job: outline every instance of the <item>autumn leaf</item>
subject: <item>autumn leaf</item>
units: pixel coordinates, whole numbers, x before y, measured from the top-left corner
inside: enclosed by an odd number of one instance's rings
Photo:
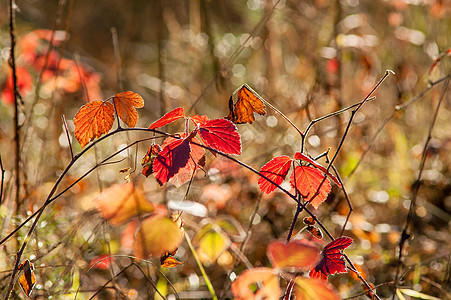
[[[181,106],[167,113],[162,117],[151,124],[148,129],[153,129],[157,128],[162,127],[175,121],[181,118],[185,117],[184,110]]]
[[[166,268],[172,268],[182,264],[184,263],[179,261],[172,256],[167,256],[166,258],[162,259],[160,259],[161,267]]]
[[[89,264],[90,268],[101,269],[105,270],[109,268],[114,260],[114,257],[105,254],[103,255],[96,256],[92,258]]]
[[[230,97],[229,102],[229,115],[225,118],[237,124],[247,123],[251,124],[255,121],[254,112],[262,115],[266,114],[265,106],[262,101],[260,96],[247,85],[245,83],[238,91],[238,96],[237,102],[233,105],[233,99],[234,98]]]
[[[185,167],[189,160],[190,156],[190,149],[191,149],[189,141],[186,139],[175,139],[166,145],[163,149],[158,155],[155,159],[153,163],[153,167],[154,175],[157,181],[160,185],[164,185],[167,181],[177,174],[181,168]]]
[[[282,292],[280,288],[278,275],[277,277],[276,272],[273,268],[260,267],[244,271],[232,284],[231,288],[236,300],[252,300],[254,299],[279,300]],[[254,292],[254,290],[250,288],[258,283],[262,283],[258,285],[258,290]]]
[[[31,90],[32,86],[32,78],[29,72],[24,68],[18,67],[16,70],[17,86],[17,90],[20,95],[24,96],[23,94]],[[2,88],[1,98],[4,103],[10,104],[14,103],[15,98],[14,91],[14,87],[13,76],[12,71],[8,77],[6,82]]]
[[[34,265],[28,259],[18,265],[18,270],[23,272],[19,277],[18,281],[25,294],[29,297],[36,283],[36,280],[34,272]]]
[[[216,261],[219,257],[229,246],[231,242],[227,236],[222,233],[214,230],[214,224],[205,224],[196,235],[193,242],[197,247],[197,251],[202,262],[208,265]]]
[[[293,267],[296,271],[300,271],[303,269],[308,269],[315,265],[319,259],[320,250],[312,243],[306,240],[295,240],[288,243],[279,241],[271,242],[267,249],[267,255],[273,267],[285,269],[293,269]]]
[[[318,279],[312,278],[299,278],[299,276],[296,280],[296,284],[294,288],[294,294],[298,300],[340,300],[341,298],[333,288],[326,282]]]
[[[294,158],[298,160],[302,160],[307,162],[313,165],[320,170],[326,174],[340,187],[342,187],[342,186],[339,180],[333,175],[324,167],[312,159],[305,155],[299,152],[297,152],[294,157]]]
[[[214,119],[206,122],[200,125],[199,129],[199,133],[202,140],[205,144],[207,146],[227,154],[232,154],[241,155],[241,141],[240,136],[235,125],[231,121],[224,119]]]
[[[268,162],[262,167],[260,172],[275,183],[280,185],[285,178],[289,170],[292,161],[291,157],[285,156],[279,156],[274,158]],[[268,194],[275,190],[277,186],[271,183],[261,176],[258,180],[258,184],[262,192]]]
[[[136,189],[132,183],[116,184],[105,190],[93,200],[97,207],[103,218],[107,219],[112,225],[121,225],[131,218],[143,213],[154,211],[154,205],[145,199],[141,192]]]
[[[143,158],[141,163],[143,167],[142,172],[143,175],[147,177],[153,173],[153,163],[155,159],[162,150],[159,144],[152,144],[148,149],[147,153],[146,154]]]
[[[172,220],[166,217],[160,215],[156,215],[148,218],[143,221],[136,235],[135,246],[135,255],[140,258],[144,259],[150,256],[154,256],[156,257],[161,256],[167,252],[172,252],[179,246],[182,241],[183,235],[182,229]]]
[[[205,167],[205,149],[201,147],[194,144],[190,144],[190,148],[189,157],[187,164],[183,167],[179,169],[179,170],[173,177],[169,179],[169,182],[173,184],[177,187],[179,187],[190,180],[191,177],[195,175],[197,170],[201,167]],[[164,146],[175,138],[170,137],[165,140]],[[196,143],[200,143],[200,141],[193,137],[189,140]],[[181,134],[182,138],[186,137],[186,134]]]
[[[325,178],[323,174],[318,170],[314,168],[306,166],[297,166],[294,170],[291,176],[290,182],[293,188],[296,188],[299,193],[303,196],[305,200],[309,202],[317,209],[322,202],[326,200],[327,196],[331,190],[330,182],[327,177]]]
[[[98,100],[92,101],[82,106],[75,116],[74,120],[75,130],[75,136],[82,148],[92,140],[97,138],[106,133],[111,129],[114,121],[114,106],[110,103]]]
[[[207,116],[203,115],[202,116],[196,115],[189,118],[193,121],[193,123],[196,125],[205,123],[210,120]]]
[[[131,91],[119,93],[114,96],[114,101],[118,115],[124,123],[125,123],[130,127],[135,127],[138,119],[138,114],[135,108],[142,108],[144,105],[144,101],[142,97],[138,94]]]
[[[322,258],[318,264],[314,268],[310,270],[309,275],[313,278],[320,278],[327,281],[327,275],[333,275],[337,273],[346,273],[347,271],[345,264],[343,253],[341,251],[348,247],[354,241],[348,237],[341,237],[337,239],[326,245],[322,251]]]

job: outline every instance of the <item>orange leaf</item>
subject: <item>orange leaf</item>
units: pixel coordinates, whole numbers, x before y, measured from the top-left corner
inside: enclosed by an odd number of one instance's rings
[[[148,129],[152,129],[162,127],[175,121],[185,116],[183,107],[179,107],[167,113],[162,117],[151,124]]]
[[[131,91],[126,91],[128,92],[124,92],[114,95],[114,101],[116,106],[117,112],[122,121],[126,123],[130,127],[135,127],[138,119],[138,114],[135,108],[143,108],[144,104],[143,98],[138,94]]]
[[[255,112],[261,115],[266,115],[265,105],[264,105],[261,97],[247,85],[245,83],[238,91],[238,98],[237,102],[233,106],[233,99],[234,98],[230,97],[229,102],[229,115],[225,118],[237,124],[241,124],[246,123],[252,124],[255,120],[254,113]]]
[[[114,121],[114,106],[110,103],[98,100],[92,101],[82,106],[75,116],[74,120],[75,130],[75,136],[82,148],[92,140],[97,138],[106,133],[111,129]]]
[[[135,254],[137,257],[145,259],[149,256],[161,256],[167,252],[172,252],[182,243],[183,231],[175,222],[168,218],[160,215],[155,215],[144,220],[141,224],[141,226],[136,235],[135,246]]]
[[[297,166],[294,170],[291,176],[290,182],[292,187],[296,188],[299,193],[303,196],[306,201],[310,202],[316,209],[326,199],[331,189],[330,181],[318,170],[314,168],[306,166]]]
[[[267,255],[273,266],[279,268],[294,268],[298,271],[310,268],[316,264],[319,259],[320,250],[312,243],[306,240],[295,240],[289,243],[277,241],[270,243],[267,249]]]
[[[329,176],[339,187],[343,187],[342,186],[338,179],[333,175],[329,172],[328,173],[327,169],[312,159],[305,155],[299,152],[298,151],[295,155],[295,159],[302,160],[303,160],[313,165]]]
[[[178,249],[176,249],[171,253],[167,252],[162,256],[160,257],[160,261],[161,267],[170,268],[172,268],[178,265],[182,264],[184,263],[179,261],[174,257]]]
[[[105,190],[93,200],[96,204],[103,218],[107,219],[113,225],[121,225],[131,218],[143,213],[154,211],[154,205],[146,200],[142,194],[142,193],[135,189],[134,185],[131,183],[126,183],[121,185],[117,184]]]
[[[19,278],[19,283],[21,287],[27,296],[29,297],[36,283],[36,280],[34,272],[34,265],[27,259],[26,261],[18,265],[18,271],[23,270],[22,274]]]
[[[340,300],[341,298],[333,288],[326,282],[322,280],[313,278],[296,278],[296,285],[294,291],[297,300]]]
[[[236,300],[248,300],[257,299],[278,300],[281,295],[281,291],[278,277],[275,270],[271,268],[261,267],[244,271],[232,284],[232,292]],[[255,293],[251,288],[251,285],[257,284],[255,283],[260,283],[259,288]]]
[[[280,185],[285,178],[289,170],[292,161],[291,157],[285,156],[279,156],[274,158],[268,162],[262,167],[260,172],[275,183]],[[268,194],[275,190],[277,186],[271,183],[261,176],[258,180],[258,184],[262,192]]]

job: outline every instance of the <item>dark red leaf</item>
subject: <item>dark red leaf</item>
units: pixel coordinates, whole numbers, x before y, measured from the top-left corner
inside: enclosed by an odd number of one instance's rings
[[[190,155],[190,145],[188,140],[184,139],[180,139],[173,141],[163,148],[163,149],[156,158],[153,163],[153,167],[154,175],[157,181],[161,185],[163,185],[171,178],[178,173],[181,168],[185,167],[188,162]]]
[[[292,162],[292,158],[287,156],[279,156],[274,158],[268,162],[262,167],[260,172],[275,183],[280,185],[285,178],[288,172]],[[267,180],[262,177],[258,178],[258,184],[262,192],[268,194],[276,189],[276,185],[271,183]]]
[[[241,155],[241,141],[240,136],[235,125],[231,121],[224,119],[214,119],[206,122],[200,125],[199,133],[202,140],[205,144],[207,146],[227,154],[234,154]]]
[[[331,242],[325,246],[322,252],[322,258],[320,262],[312,269],[310,271],[309,275],[313,278],[320,278],[326,280],[328,275],[333,275],[337,273],[345,273],[347,272],[343,255],[341,251],[349,246],[353,241],[350,237],[341,237]]]
[[[179,107],[167,113],[162,117],[151,124],[148,129],[153,129],[157,128],[162,127],[175,121],[181,118],[185,117],[184,111],[183,107]]]
[[[340,188],[341,186],[341,184],[337,178],[329,172],[328,172],[326,168],[325,168],[321,165],[312,159],[305,155],[299,152],[298,151],[295,155],[295,159],[302,160],[303,160],[313,165],[329,176]]]
[[[316,209],[324,201],[331,190],[330,182],[327,177],[325,178],[323,174],[318,170],[314,168],[306,166],[297,166],[294,170],[291,176],[290,182],[292,187],[296,188],[299,193],[303,196],[306,201],[310,202]]]

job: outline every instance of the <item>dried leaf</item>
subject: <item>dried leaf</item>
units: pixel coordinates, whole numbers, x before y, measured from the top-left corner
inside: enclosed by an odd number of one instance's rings
[[[254,112],[264,116],[266,113],[265,106],[262,101],[260,96],[247,85],[245,83],[238,92],[238,98],[237,102],[233,106],[233,99],[234,98],[230,97],[229,102],[229,115],[225,118],[237,124],[247,123],[251,124],[255,121]]]
[[[111,129],[114,122],[114,106],[110,103],[97,100],[96,101],[92,101],[82,106],[75,116],[74,120],[75,130],[75,136],[82,148],[91,141],[106,133]]]
[[[20,275],[19,279],[19,283],[25,294],[29,297],[36,283],[36,280],[34,272],[34,266],[29,260],[25,260],[23,263],[19,264],[18,269],[19,271],[23,269],[23,273]]]
[[[135,127],[138,119],[138,114],[135,108],[142,108],[144,105],[144,101],[142,97],[138,94],[131,91],[119,93],[114,96],[114,101],[118,115],[124,123],[125,123],[130,127]]]

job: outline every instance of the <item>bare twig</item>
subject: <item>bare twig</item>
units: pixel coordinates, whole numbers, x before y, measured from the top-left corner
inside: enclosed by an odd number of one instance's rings
[[[429,128],[427,138],[423,150],[419,169],[419,173],[416,181],[413,187],[412,196],[406,222],[403,228],[399,243],[398,250],[398,260],[394,282],[395,288],[392,297],[394,300],[396,292],[396,287],[399,281],[399,273],[402,265],[403,249],[406,242],[411,236],[411,233],[409,233],[409,227],[414,217],[415,211],[416,202],[418,194],[419,189],[421,184],[421,179],[425,164],[427,156],[427,148],[432,137],[432,131],[435,125],[436,119],[441,105],[448,89],[450,80],[448,79],[444,86],[436,108]]]
[[[62,120],[68,142],[68,145],[70,150],[71,156],[71,160],[75,159],[74,158],[74,156],[72,148],[71,141],[68,129],[67,123],[65,117],[64,113],[62,116]]]

